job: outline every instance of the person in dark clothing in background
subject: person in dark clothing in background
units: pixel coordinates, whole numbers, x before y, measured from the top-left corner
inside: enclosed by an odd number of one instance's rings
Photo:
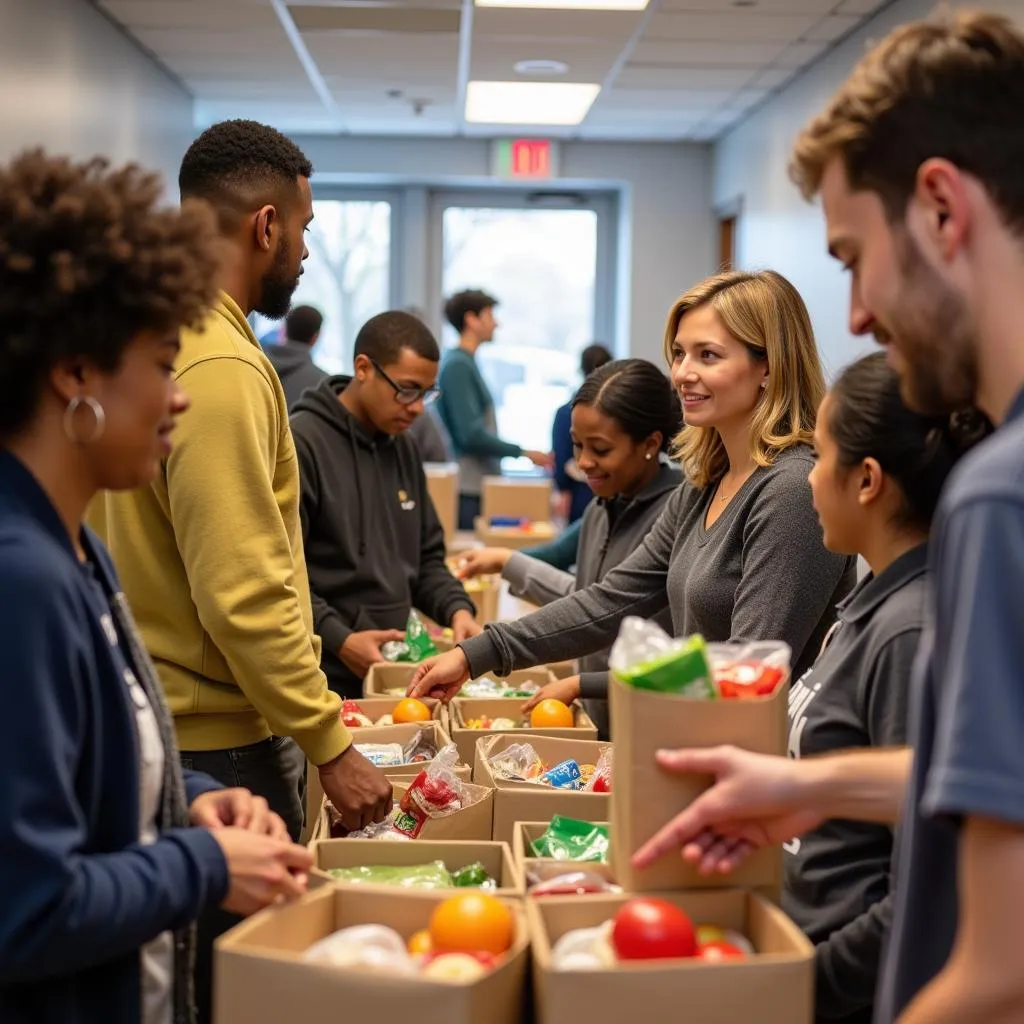
[[[460,467],[459,529],[471,530],[480,511],[482,477],[501,474],[501,458],[526,456],[538,467],[550,468],[552,462],[550,454],[522,449],[519,445],[498,438],[493,397],[477,365],[475,356],[480,345],[492,341],[497,324],[492,312],[498,301],[483,291],[467,290],[454,295],[445,303],[445,318],[460,335],[459,346],[446,353],[440,376],[441,395],[438,404],[439,415],[450,436]]]
[[[313,306],[301,305],[290,310],[285,321],[282,341],[271,344],[261,344],[281,380],[288,408],[292,410],[305,389],[317,386],[328,374],[313,362],[312,351],[319,338],[323,320],[322,314]]]
[[[826,548],[863,557],[872,570],[839,606],[838,620],[813,667],[793,685],[789,695],[789,755],[797,759],[859,748],[894,747],[906,745],[912,668],[926,618],[928,534],[943,486],[962,449],[949,435],[949,417],[926,417],[909,410],[900,397],[898,376],[880,352],[854,363],[840,375],[820,409],[815,432],[816,462],[809,478]],[[892,921],[891,877],[894,836],[889,825],[834,819],[786,844],[783,908],[816,944],[816,1018],[819,1024],[871,1024],[883,942]]]
[[[410,610],[415,606],[462,639],[479,633],[474,604],[446,566],[444,534],[427,490],[420,456],[407,430],[436,396],[439,348],[429,329],[416,318],[399,310],[376,315],[363,326],[355,341],[354,376],[331,376],[301,398],[290,421],[301,467],[301,517],[316,629],[323,642],[322,666],[332,689],[348,697],[360,697],[363,678],[371,665],[383,660],[379,646],[387,640],[401,639]]]
[[[554,461],[554,479],[555,487],[566,504],[563,513],[570,525],[580,519],[594,495],[587,483],[584,475],[576,466],[571,431],[571,416],[572,404],[570,400],[556,411],[552,428],[552,449]],[[584,381],[600,367],[612,361],[614,357],[606,347],[600,344],[593,344],[586,347],[581,354],[580,370]]]

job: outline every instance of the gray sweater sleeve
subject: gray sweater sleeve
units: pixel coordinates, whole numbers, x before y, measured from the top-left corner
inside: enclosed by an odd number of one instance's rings
[[[546,605],[570,594],[575,588],[575,576],[522,553],[517,551],[511,555],[502,574],[503,578],[509,582],[512,595],[540,606]]]
[[[879,974],[883,941],[892,923],[893,909],[893,875],[890,871],[889,893],[816,946],[816,1007],[819,1017],[838,1018],[847,1016],[871,1004]],[[873,659],[860,684],[859,703],[872,747],[898,747],[906,744],[910,677],[920,638],[920,628],[908,628],[889,638]]]
[[[632,615],[650,618],[668,606],[666,579],[685,488],[679,488],[670,497],[651,531],[640,546],[600,582],[566,596],[516,621],[488,624],[482,634],[461,643],[473,677],[490,671],[505,675],[513,670],[582,656],[612,645],[623,618]]]
[[[826,611],[847,568],[848,558],[828,551],[823,544],[822,531],[813,506],[807,475],[813,463],[810,458],[789,458],[779,472],[772,474],[758,495],[748,515],[743,531],[742,574],[735,595],[730,640],[780,639],[790,645],[796,663]]]

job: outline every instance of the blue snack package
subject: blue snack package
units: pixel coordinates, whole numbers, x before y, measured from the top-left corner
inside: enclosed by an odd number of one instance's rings
[[[581,788],[582,784],[580,767],[575,760],[568,759],[553,767],[539,777],[538,781],[556,788],[575,790]]]

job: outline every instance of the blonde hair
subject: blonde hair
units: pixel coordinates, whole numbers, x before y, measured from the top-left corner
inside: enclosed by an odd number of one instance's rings
[[[890,220],[901,220],[916,184],[918,169],[929,158],[945,158],[980,180],[1010,226],[1024,232],[1024,189],[1021,176],[1020,111],[1024,95],[1024,35],[1008,18],[995,14],[970,12],[913,22],[899,27],[864,55],[823,112],[809,123],[796,140],[789,176],[808,200],[819,191],[827,166],[838,157],[852,191],[870,190],[879,196]]]
[[[817,409],[826,392],[824,376],[807,309],[799,293],[787,279],[772,270],[755,273],[732,271],[712,276],[689,290],[675,302],[669,313],[665,333],[665,355],[670,364],[680,322],[687,312],[707,304],[717,314],[727,332],[756,357],[767,361],[769,372],[765,389],[751,416],[751,457],[757,466],[770,466],[781,451],[812,441]],[[675,439],[673,450],[692,484],[702,488],[719,480],[728,469],[728,457],[721,436],[714,427],[684,427]]]

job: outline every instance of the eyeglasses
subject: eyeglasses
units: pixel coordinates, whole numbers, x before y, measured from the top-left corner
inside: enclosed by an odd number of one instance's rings
[[[425,406],[432,404],[441,395],[441,390],[436,387],[424,388],[414,387],[402,387],[393,380],[376,361],[371,359],[371,363],[380,376],[394,389],[396,401],[403,406],[412,405],[421,400]]]

